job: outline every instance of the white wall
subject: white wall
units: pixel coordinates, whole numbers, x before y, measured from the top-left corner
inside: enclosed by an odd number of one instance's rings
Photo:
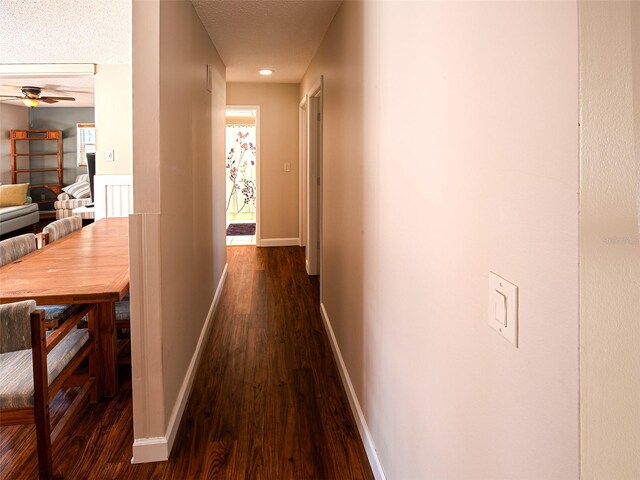
[[[134,414],[134,461],[162,460],[169,453],[189,391],[190,379],[197,366],[197,347],[212,312],[212,303],[226,264],[224,199],[225,195],[225,67],[190,2],[141,1],[134,2],[134,23],[133,106],[135,215],[130,216],[133,386]],[[213,93],[208,93],[206,80],[207,64],[213,65]]]
[[[323,302],[388,479],[565,480],[578,477],[578,53],[577,4],[570,2],[344,2],[302,82],[301,95],[324,73]],[[520,346],[517,350],[486,325],[488,271],[495,271],[520,286]]]
[[[96,169],[98,175],[113,175],[132,174],[132,70],[130,65],[116,64],[102,64],[97,66],[95,80],[95,114],[96,136]],[[113,162],[106,162],[105,155],[106,150],[114,150]]]
[[[29,121],[28,108],[10,105],[0,102],[0,184],[11,184],[11,161],[10,130],[17,129],[29,129]]]
[[[262,239],[297,239],[299,235],[298,226],[298,120],[299,88],[298,84],[258,83],[228,83],[227,88],[227,105],[260,105],[260,170],[261,180],[259,193],[261,200],[260,227]],[[290,163],[291,171],[284,172],[284,162]]]
[[[640,3],[624,1],[620,2],[580,2],[581,144],[581,202],[580,206],[581,274],[580,364],[581,368],[581,457],[582,479],[636,480],[640,475],[640,229],[639,221],[640,215]]]

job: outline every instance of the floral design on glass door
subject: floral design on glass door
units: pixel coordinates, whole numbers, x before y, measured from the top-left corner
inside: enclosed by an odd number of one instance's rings
[[[226,143],[228,150],[226,160],[227,193],[226,212],[231,213],[250,212],[255,214],[256,198],[256,125],[226,125]]]

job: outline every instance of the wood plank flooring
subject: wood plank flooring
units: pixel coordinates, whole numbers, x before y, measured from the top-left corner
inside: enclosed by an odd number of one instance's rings
[[[170,460],[157,464],[130,465],[131,447],[133,441],[130,374],[123,372],[124,380],[117,396],[86,407],[70,431],[54,448],[54,472],[64,479],[319,479],[373,479],[372,474],[333,359],[330,346],[319,315],[318,282],[305,274],[303,250],[297,247],[270,248],[228,247],[229,270],[227,281],[201,361]],[[0,428],[0,479],[37,479],[34,428],[28,426]],[[56,419],[62,407],[72,400],[73,392],[57,397],[51,412]]]

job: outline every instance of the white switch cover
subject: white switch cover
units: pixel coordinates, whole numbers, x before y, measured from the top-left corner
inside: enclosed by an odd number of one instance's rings
[[[494,320],[505,327],[507,326],[507,299],[505,295],[497,291],[494,291],[494,307],[495,313]]]
[[[516,347],[518,347],[518,287],[492,272],[489,273],[488,318],[488,324]]]
[[[106,150],[105,153],[105,162],[113,162],[114,160],[114,150]]]

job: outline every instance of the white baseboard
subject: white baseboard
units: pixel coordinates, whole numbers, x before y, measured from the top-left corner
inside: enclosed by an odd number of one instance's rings
[[[228,264],[225,265],[204,325],[202,330],[183,383],[179,392],[178,397],[168,423],[167,432],[168,451],[170,454],[179,426],[195,377],[201,356],[202,355],[213,320],[214,315],[222,293],[227,276]]]
[[[165,437],[135,439],[133,446],[133,454],[132,463],[144,463],[168,460],[191,390],[198,366],[213,320],[227,277],[228,264],[225,264],[222,274],[193,355],[173,408],[166,430]]]
[[[348,397],[352,412],[355,418],[358,429],[362,438],[372,471],[376,480],[387,480],[377,454],[376,448],[360,405],[345,364],[324,305],[321,302],[320,307],[322,319],[329,338],[333,353],[337,363],[341,378]]]
[[[300,238],[274,238],[272,239],[261,239],[259,243],[259,247],[269,247],[290,246],[299,246],[300,242]]]
[[[132,464],[137,464],[169,460],[168,459],[168,446],[166,437],[154,437],[150,438],[135,439],[133,446],[133,455],[131,461]]]

